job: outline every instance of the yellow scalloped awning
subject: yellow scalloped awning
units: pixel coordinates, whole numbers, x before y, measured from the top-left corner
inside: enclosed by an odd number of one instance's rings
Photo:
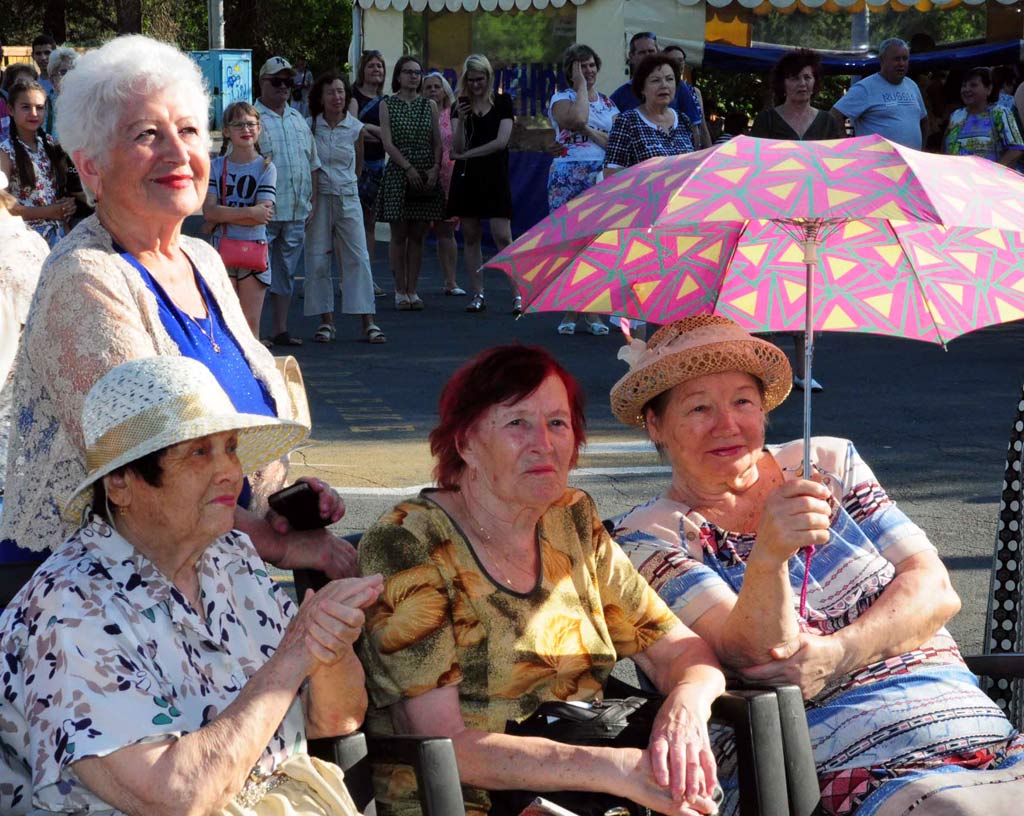
[[[723,9],[735,2],[742,7],[753,10],[755,14],[766,14],[774,10],[786,14],[797,10],[808,13],[818,10],[829,12],[845,12],[852,13],[861,11],[866,7],[873,11],[881,11],[890,8],[900,13],[912,9],[924,12],[936,9],[954,8],[962,2],[971,5],[983,5],[988,0],[919,0],[915,2],[902,2],[898,0],[677,0],[681,5],[694,6],[704,2],[715,8]],[[996,0],[1003,5],[1012,5],[1020,0]]]
[[[506,11],[517,10],[544,9],[549,7],[560,8],[569,3],[578,6],[583,5],[587,0],[358,0],[358,5],[364,9],[368,9],[404,11],[408,9],[418,13],[428,9],[435,12],[444,11],[454,12],[461,11],[492,11],[497,10]],[[698,1],[686,5],[695,5]]]

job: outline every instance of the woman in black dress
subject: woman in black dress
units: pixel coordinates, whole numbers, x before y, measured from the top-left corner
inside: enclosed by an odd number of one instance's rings
[[[845,136],[835,118],[827,111],[812,107],[811,101],[821,83],[820,56],[812,50],[798,49],[785,54],[773,67],[772,80],[775,106],[758,114],[749,133],[752,137],[795,140],[818,140],[839,139]],[[807,384],[804,375],[805,339],[803,333],[794,333],[794,386],[802,391],[806,386],[817,392],[824,389],[814,378]]]
[[[467,311],[478,312],[485,310],[482,267],[482,221],[489,218],[491,234],[499,252],[511,243],[512,202],[508,171],[508,144],[514,122],[513,106],[509,95],[493,93],[493,70],[486,56],[474,53],[465,59],[457,90],[458,100],[453,116],[453,141],[452,154],[455,164],[446,214],[460,217],[464,239],[464,255],[473,295]],[[522,299],[517,295],[513,302],[513,315],[521,314]]]

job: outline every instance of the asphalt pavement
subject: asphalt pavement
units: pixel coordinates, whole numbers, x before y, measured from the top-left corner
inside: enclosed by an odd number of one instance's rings
[[[434,247],[428,244],[419,291],[427,307],[421,312],[396,312],[391,297],[377,299],[378,320],[389,341],[381,346],[360,342],[358,318],[336,312],[338,339],[326,345],[311,342],[318,319],[303,317],[301,297],[292,302],[290,330],[306,343],[292,351],[302,365],[312,410],[313,432],[310,445],[292,456],[294,475],[320,475],[341,491],[349,508],[339,530],[362,530],[395,501],[430,482],[432,465],[426,439],[435,421],[438,395],[450,375],[476,352],[496,344],[518,342],[546,347],[580,380],[586,395],[589,445],[570,481],[592,493],[604,517],[618,514],[664,490],[668,472],[640,432],[621,426],[610,413],[608,390],[626,368],[615,356],[623,340],[616,330],[604,338],[581,331],[570,337],[557,335],[558,314],[528,314],[515,321],[511,315],[511,292],[499,275],[487,279],[487,310],[477,315],[464,312],[469,298],[443,296]],[[813,399],[813,433],[851,438],[892,498],[929,534],[949,568],[964,607],[949,627],[967,653],[980,650],[1003,469],[1011,424],[1021,391],[1024,322],[977,331],[952,342],[949,348],[880,336],[830,333],[819,339],[813,372],[826,388]],[[784,442],[802,434],[802,406],[798,391],[770,415],[769,441]],[[374,271],[378,284],[389,292],[393,284],[386,260],[386,244],[378,243]],[[792,354],[791,340],[780,336],[779,343]]]

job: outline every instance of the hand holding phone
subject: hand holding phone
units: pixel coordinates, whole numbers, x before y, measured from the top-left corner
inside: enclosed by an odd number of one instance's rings
[[[271,508],[286,519],[293,530],[313,530],[323,528],[331,523],[330,518],[321,517],[319,494],[306,482],[299,482],[274,493],[268,499]]]

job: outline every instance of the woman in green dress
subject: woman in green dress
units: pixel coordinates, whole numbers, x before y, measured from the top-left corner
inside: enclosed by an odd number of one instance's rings
[[[442,146],[439,125],[439,112],[434,102],[419,95],[422,73],[420,62],[411,56],[402,56],[395,65],[392,81],[393,94],[382,102],[380,116],[382,140],[388,159],[377,204],[377,220],[389,222],[391,230],[389,258],[395,277],[395,307],[399,310],[422,310],[424,305],[416,290],[421,264],[424,238],[430,222],[444,219],[445,197],[439,179]]]

